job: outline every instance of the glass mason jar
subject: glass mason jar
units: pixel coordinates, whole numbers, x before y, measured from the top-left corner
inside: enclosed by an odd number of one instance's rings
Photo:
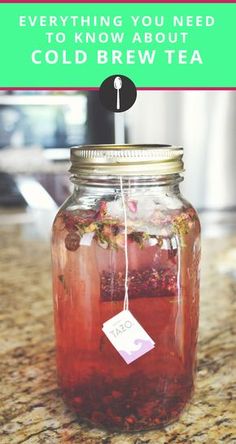
[[[74,147],[71,152],[73,193],[59,210],[53,225],[52,250],[54,299],[58,379],[65,400],[81,418],[85,418],[93,424],[120,431],[144,430],[162,426],[177,419],[193,392],[196,363],[196,349],[198,325],[199,298],[200,225],[195,209],[180,195],[179,186],[183,169],[183,148],[157,145],[103,145]],[[129,310],[155,342],[155,347],[128,365],[103,332],[103,323],[122,311],[125,292],[125,227],[128,258],[128,286]]]

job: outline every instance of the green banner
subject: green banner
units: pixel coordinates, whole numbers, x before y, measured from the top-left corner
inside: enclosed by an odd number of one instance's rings
[[[235,53],[236,31],[236,4],[108,4],[20,4],[0,4],[0,30],[1,52],[0,87],[98,87],[105,78],[114,74],[126,75],[131,78],[137,87],[236,87],[236,60]]]

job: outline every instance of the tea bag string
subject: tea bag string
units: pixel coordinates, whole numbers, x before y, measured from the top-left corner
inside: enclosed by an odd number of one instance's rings
[[[181,243],[180,243],[178,235],[174,235],[176,236],[174,237],[176,242],[178,254],[177,259],[178,262],[177,263],[178,268],[177,271],[177,282],[178,300],[181,296],[182,289],[181,282]]]
[[[129,308],[128,284],[128,244],[127,240],[128,236],[127,229],[127,214],[125,201],[123,187],[123,180],[121,176],[120,177],[120,187],[122,203],[123,208],[124,220],[124,241],[125,261],[125,281],[124,285],[125,289],[125,294],[124,299],[123,310],[128,310]]]

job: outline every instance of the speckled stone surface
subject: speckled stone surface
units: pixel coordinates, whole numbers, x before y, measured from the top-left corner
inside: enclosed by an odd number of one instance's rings
[[[224,274],[229,269],[236,268],[232,261],[236,251],[236,238],[226,238],[221,241],[204,241],[203,247],[201,308],[198,375],[195,394],[189,407],[183,414],[179,421],[161,430],[132,434],[118,434],[92,428],[78,422],[77,418],[68,410],[61,399],[56,382],[54,340],[52,310],[50,264],[50,253],[47,241],[29,239],[24,225],[0,226],[0,289],[1,293],[0,306],[0,370],[1,380],[0,403],[0,444],[62,444],[66,443],[87,444],[201,444],[236,443],[236,404],[234,396],[236,375],[235,320],[236,281],[232,274]]]

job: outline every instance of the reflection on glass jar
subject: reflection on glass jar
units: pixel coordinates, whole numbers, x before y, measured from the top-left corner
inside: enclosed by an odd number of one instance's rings
[[[181,195],[179,190],[180,174],[183,170],[182,149],[169,146],[125,146],[105,146],[76,148],[72,150],[72,180],[75,184],[74,193],[61,208],[54,222],[52,246],[55,318],[57,350],[57,362],[59,383],[66,401],[79,415],[95,424],[114,430],[144,430],[164,425],[178,418],[192,394],[196,364],[196,348],[198,323],[200,235],[200,224],[195,210]],[[117,352],[102,331],[103,323],[123,310],[125,275],[124,233],[124,217],[119,178],[122,174],[122,178],[127,217],[129,310],[155,342],[155,348],[128,365]]]

